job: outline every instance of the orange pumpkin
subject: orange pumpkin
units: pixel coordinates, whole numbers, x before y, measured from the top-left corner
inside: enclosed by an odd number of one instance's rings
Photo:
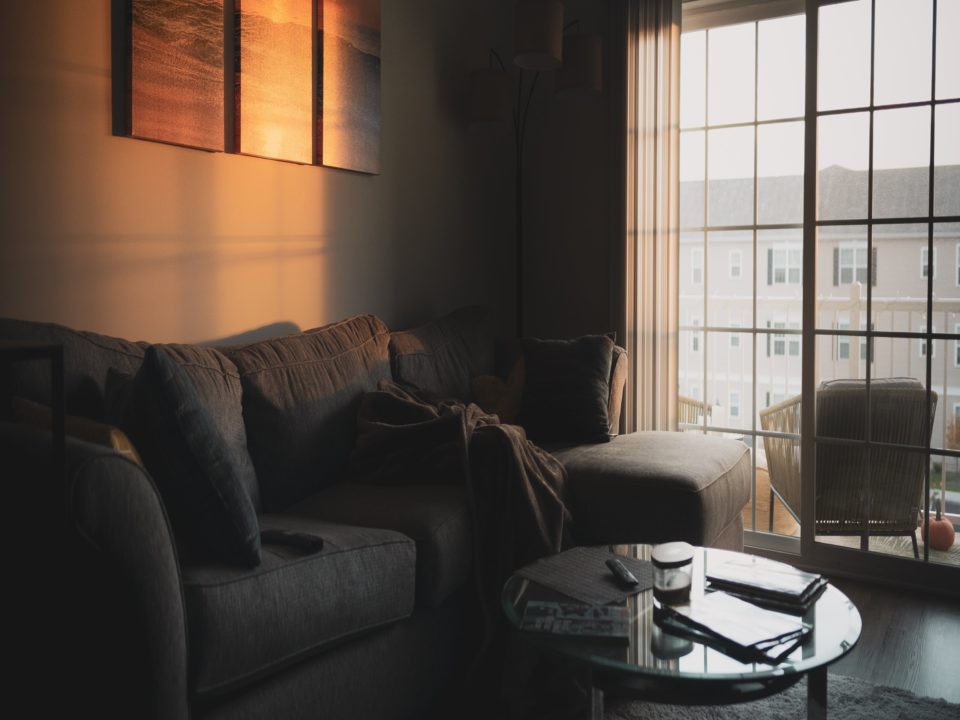
[[[936,517],[929,520],[929,546],[933,549],[940,551],[945,551],[951,548],[955,540],[956,532],[951,522],[945,518],[942,518],[940,509],[938,506]],[[925,542],[927,541],[925,529],[921,525],[922,529],[921,534]]]

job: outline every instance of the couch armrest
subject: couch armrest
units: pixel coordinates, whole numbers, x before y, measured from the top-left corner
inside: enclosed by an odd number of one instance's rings
[[[143,693],[136,708],[137,716],[155,718],[188,718],[188,701],[186,616],[179,564],[169,523],[156,487],[146,471],[134,462],[108,449],[67,438],[68,469],[67,492],[68,515],[77,533],[91,546],[94,557],[107,574],[116,576],[110,584],[122,588],[126,614],[134,620],[140,674],[138,690]]]
[[[613,356],[609,386],[608,411],[610,434],[615,435],[619,434],[620,430],[621,409],[624,396],[627,376],[627,365],[628,357],[624,348],[615,345]]]

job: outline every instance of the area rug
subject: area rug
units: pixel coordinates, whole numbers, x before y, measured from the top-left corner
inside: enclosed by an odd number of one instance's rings
[[[828,682],[828,700],[827,717],[839,720],[945,720],[949,718],[960,718],[960,704],[952,704],[944,700],[921,697],[900,689],[875,685],[858,679],[830,674]],[[768,718],[778,720],[805,720],[807,716],[807,680],[802,680],[787,691],[762,700],[734,705],[709,707],[665,705],[608,699],[605,716],[609,720],[764,720]]]

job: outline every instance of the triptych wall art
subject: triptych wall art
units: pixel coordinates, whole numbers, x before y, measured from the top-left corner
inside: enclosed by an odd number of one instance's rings
[[[123,106],[114,127],[120,134],[214,151],[224,151],[307,164],[316,164],[370,173],[379,173],[380,97],[380,0],[115,0],[114,27],[115,57],[115,102]],[[117,75],[116,61],[122,61],[122,76]]]

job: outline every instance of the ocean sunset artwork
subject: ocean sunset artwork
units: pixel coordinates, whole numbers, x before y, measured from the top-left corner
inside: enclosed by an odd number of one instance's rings
[[[223,0],[131,0],[130,83],[130,134],[135,137],[218,151],[224,150],[224,19]]]
[[[318,42],[322,50],[318,55],[320,66],[318,70],[318,105],[317,126],[319,158],[322,165],[378,174],[380,167],[380,147],[381,35],[380,0],[318,0]]]
[[[237,148],[241,153],[308,164],[314,162],[313,136],[314,98],[312,89],[313,77],[313,0],[236,0],[238,48],[236,54],[236,126]]]

